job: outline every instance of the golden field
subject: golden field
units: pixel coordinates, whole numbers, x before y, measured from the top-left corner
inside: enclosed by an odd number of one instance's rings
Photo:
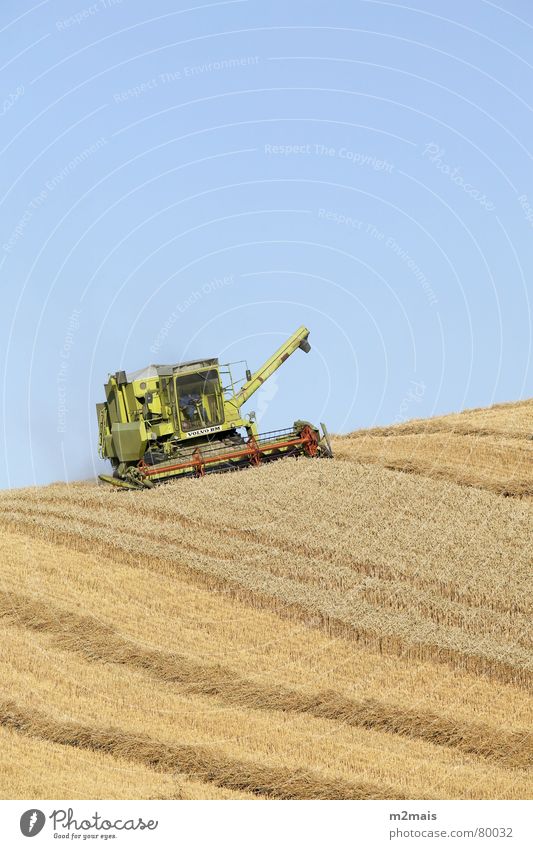
[[[533,559],[533,401],[335,437],[336,460],[287,460],[242,473],[184,480],[144,492],[120,491],[86,482],[0,492],[0,530],[3,554],[0,593],[0,663],[3,686],[0,701],[0,769],[2,798],[339,798],[530,798],[533,788],[531,575]]]
[[[499,404],[489,408],[471,410],[425,420],[413,420],[387,428],[381,427],[354,432],[336,442],[337,458],[378,464],[384,468],[416,473],[439,479],[451,480],[462,485],[479,487],[503,495],[518,495],[533,496],[533,478],[531,471],[533,460],[533,399],[510,404]]]

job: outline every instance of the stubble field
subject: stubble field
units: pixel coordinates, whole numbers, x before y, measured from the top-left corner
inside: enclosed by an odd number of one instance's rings
[[[3,798],[530,798],[533,789],[531,576],[533,541],[532,401],[336,437],[334,461],[287,460],[247,472],[177,482],[151,491],[122,493],[86,482],[0,492],[0,532],[3,552],[0,591],[0,673],[3,684],[0,708],[0,772]]]

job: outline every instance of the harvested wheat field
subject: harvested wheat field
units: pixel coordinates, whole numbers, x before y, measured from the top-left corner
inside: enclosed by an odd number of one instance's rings
[[[85,482],[0,492],[0,530],[3,554],[0,594],[0,661],[3,686],[0,704],[0,770],[3,798],[278,798],[282,799],[529,798],[533,790],[531,571],[533,554],[533,469],[529,428],[533,429],[532,401],[335,438],[336,460],[291,459],[240,473],[184,480],[144,492],[119,491]]]

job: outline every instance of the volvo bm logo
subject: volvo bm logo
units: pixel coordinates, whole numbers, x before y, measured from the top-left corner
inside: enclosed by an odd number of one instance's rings
[[[38,834],[44,826],[46,819],[45,814],[41,811],[37,809],[30,809],[23,813],[20,819],[20,827],[22,834],[28,837],[32,837]]]

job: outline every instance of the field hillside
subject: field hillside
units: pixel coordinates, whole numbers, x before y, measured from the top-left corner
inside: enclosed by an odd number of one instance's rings
[[[357,431],[337,441],[337,458],[377,464],[385,468],[422,474],[437,479],[445,479],[464,485],[478,487],[502,495],[519,496],[533,496],[533,399],[517,403],[495,405],[489,408],[477,409],[424,420],[414,420],[389,427]]]
[[[3,557],[0,590],[0,787],[3,798],[348,799],[531,798],[533,755],[532,719],[533,400],[335,437],[335,460],[288,459],[253,470],[181,481],[141,492],[120,491],[86,482],[0,492],[0,533]]]

